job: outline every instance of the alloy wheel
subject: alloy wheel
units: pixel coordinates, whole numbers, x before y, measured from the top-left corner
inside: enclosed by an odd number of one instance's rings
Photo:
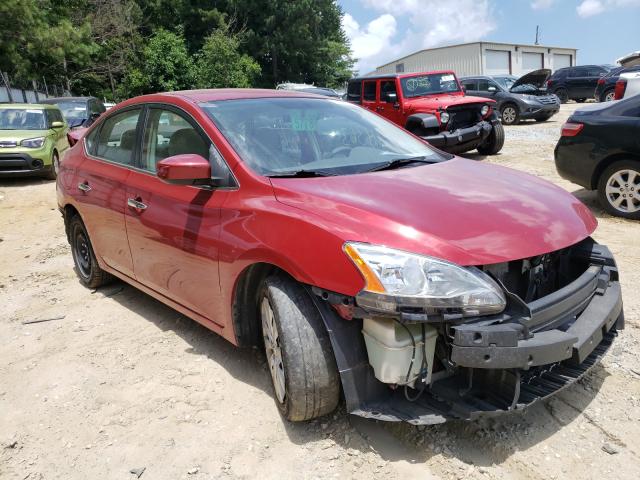
[[[276,396],[280,403],[284,403],[286,392],[285,375],[279,336],[274,313],[268,298],[266,296],[262,298],[261,308],[262,326],[265,349],[268,363],[273,383]]]
[[[624,213],[633,213],[640,210],[640,173],[634,170],[628,169],[624,169],[613,173],[607,181],[606,188],[606,197],[611,206],[618,211]]]
[[[613,101],[615,98],[615,93],[614,91],[610,91],[605,95],[604,100],[606,102]]]
[[[517,116],[517,113],[514,107],[505,107],[502,112],[502,119],[504,123],[508,124],[512,124],[515,120]]]

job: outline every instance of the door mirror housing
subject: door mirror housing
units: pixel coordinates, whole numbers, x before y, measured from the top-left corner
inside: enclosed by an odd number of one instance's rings
[[[386,93],[385,96],[385,101],[388,103],[397,103],[397,93]]]
[[[494,86],[489,86],[488,89],[488,91],[492,93],[496,93],[497,92],[497,88]]]
[[[63,128],[64,127],[64,123],[60,121],[54,121],[51,123],[51,127],[52,129],[56,129]]]
[[[211,183],[211,165],[205,158],[197,154],[182,154],[165,158],[157,163],[156,168],[157,177],[168,183],[183,185],[203,185]]]

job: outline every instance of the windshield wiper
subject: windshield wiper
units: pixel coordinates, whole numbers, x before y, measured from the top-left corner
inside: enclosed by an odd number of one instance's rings
[[[396,168],[413,163],[437,163],[439,160],[429,159],[425,156],[417,156],[413,157],[403,158],[398,158],[387,162],[366,171],[368,172],[373,172],[377,171],[388,170]]]
[[[335,174],[330,172],[319,170],[307,170],[303,169],[303,170],[279,172],[267,175],[268,177],[273,178],[307,178],[320,177],[335,176]]]

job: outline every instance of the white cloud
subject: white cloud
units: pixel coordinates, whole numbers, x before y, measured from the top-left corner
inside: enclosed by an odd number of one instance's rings
[[[531,8],[535,10],[540,10],[547,9],[551,7],[555,1],[556,0],[533,0],[531,4]]]
[[[583,0],[576,9],[579,16],[584,18],[600,14],[606,10],[609,10],[617,8],[632,7],[640,7],[640,0]]]
[[[587,17],[591,16],[596,15],[603,12],[605,8],[603,4],[600,0],[584,0],[577,8],[577,12],[580,17]]]
[[[349,14],[345,14],[342,19],[342,27],[350,40],[353,56],[358,60],[358,64],[357,68],[363,73],[367,73],[375,67],[377,55],[384,49],[388,47],[396,31],[397,22],[394,16],[385,13],[367,24],[365,28],[361,28],[358,22]]]
[[[351,15],[347,14],[343,17],[343,28],[350,39],[355,57],[359,59],[356,68],[362,73],[366,73],[385,63],[418,50],[448,44],[469,42],[479,40],[495,29],[495,25],[490,7],[489,0],[450,0],[446,2],[439,0],[360,0],[363,5],[382,14],[362,29]],[[410,27],[400,32],[400,38],[395,38],[397,18],[408,17]]]

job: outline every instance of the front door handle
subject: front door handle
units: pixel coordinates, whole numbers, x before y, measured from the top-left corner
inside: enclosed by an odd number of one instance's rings
[[[127,205],[132,208],[139,210],[145,210],[148,206],[137,199],[129,198],[127,201]]]
[[[85,192],[85,193],[90,191],[92,189],[88,183],[86,182],[82,182],[84,183],[79,183],[77,187],[80,191]]]

